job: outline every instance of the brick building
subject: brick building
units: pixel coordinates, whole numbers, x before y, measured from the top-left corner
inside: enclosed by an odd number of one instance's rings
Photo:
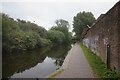
[[[91,27],[87,28],[83,31],[83,44],[87,46],[87,47],[91,49],[91,51],[92,51],[102,58],[102,59],[109,69],[110,68],[111,68],[115,70],[120,73],[120,1],[116,3],[106,14],[102,14]]]

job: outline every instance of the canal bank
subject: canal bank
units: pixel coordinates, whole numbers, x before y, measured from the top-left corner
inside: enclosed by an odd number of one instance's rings
[[[76,43],[71,49],[68,53],[68,55],[67,55],[61,68],[49,76],[49,78],[94,78],[94,76],[91,68],[89,64],[88,63],[88,62],[85,57],[81,48],[80,47],[79,43]]]
[[[2,73],[3,78],[44,78],[48,75],[54,72],[59,68],[61,67],[68,52],[71,48],[71,45],[63,45],[65,46],[60,45],[56,47],[49,47],[49,46],[44,48],[32,50],[33,51],[16,52],[12,53],[7,55],[8,54],[3,54],[3,65],[2,65],[3,67],[2,72],[3,70],[3,75]]]

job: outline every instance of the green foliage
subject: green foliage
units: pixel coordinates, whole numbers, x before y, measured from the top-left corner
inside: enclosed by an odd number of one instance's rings
[[[65,38],[65,36],[63,32],[55,30],[49,30],[48,33],[48,39],[50,39],[54,45],[58,44],[62,44],[64,42]]]
[[[96,73],[98,77],[99,76],[101,78],[120,78],[120,75],[118,74],[114,71],[110,69],[107,69],[105,65],[101,59],[101,58],[97,56],[86,47],[85,46],[81,44],[81,48],[82,48],[85,55],[89,62],[89,63],[91,66],[94,72],[95,75]]]
[[[56,26],[54,26],[50,29],[52,30],[56,30],[62,32],[64,35],[65,36],[64,43],[70,43],[72,38],[72,33],[69,32],[69,25],[68,21],[61,19],[57,20],[56,20],[55,24],[56,22]]]
[[[68,31],[69,27],[69,23],[67,21],[60,19],[61,20],[56,20],[56,24],[57,26],[50,28],[52,29],[48,31],[46,30],[42,27],[37,25],[37,24],[29,22],[30,21],[21,20],[19,19],[15,20],[6,15],[2,13],[2,25],[3,33],[2,37],[3,41],[3,51],[5,51],[7,53],[14,51],[25,50],[30,50],[40,47],[42,47],[50,45],[57,45],[65,43],[70,42],[71,38],[72,37],[70,32]]]
[[[83,31],[84,28],[88,26],[87,25],[91,26],[95,20],[94,16],[91,12],[87,12],[83,11],[84,12],[79,12],[75,17],[74,15],[73,21],[74,19],[73,24],[73,32],[75,32],[75,36],[79,39],[81,39],[81,35]]]
[[[43,27],[39,26],[36,24],[29,22],[30,21],[27,22],[23,20],[18,19],[18,23],[21,30],[26,32],[33,31],[37,33],[42,37],[46,38],[47,36],[47,29],[46,31]]]
[[[2,36],[2,14],[0,12],[0,36]]]
[[[41,47],[48,46],[48,45],[52,45],[52,44],[51,40],[47,39],[41,38]]]
[[[68,21],[61,19],[57,20],[55,22],[58,27],[65,27],[69,28],[69,24]]]
[[[27,32],[25,36],[26,40],[25,39],[25,44],[28,50],[29,49],[33,49],[37,46],[36,45],[42,44],[40,42],[40,38],[42,37],[38,36],[40,35],[35,32]]]
[[[4,14],[2,14],[2,27],[3,33],[2,37],[3,41],[3,51],[9,52],[21,50],[31,50],[35,48],[49,45],[51,43],[50,40],[46,39],[47,37],[47,30],[46,30],[43,28],[35,24],[28,21],[29,22],[27,22],[23,20],[17,19],[17,21],[16,21],[12,18],[11,18],[8,16]]]

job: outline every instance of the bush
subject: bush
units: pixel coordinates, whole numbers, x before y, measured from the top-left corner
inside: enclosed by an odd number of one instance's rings
[[[25,43],[27,49],[34,49],[35,48],[38,43],[39,45],[40,38],[42,37],[38,36],[40,35],[34,32],[27,32],[25,38],[26,38]]]
[[[51,43],[50,40],[45,39],[43,39],[47,37],[47,30],[46,30],[43,28],[33,23],[24,21],[25,20],[20,20],[19,18],[16,22],[13,18],[11,18],[8,16],[4,14],[2,14],[2,25],[3,33],[2,37],[3,43],[3,51],[8,52],[8,53],[13,51],[24,50],[31,50],[37,47],[45,46],[50,44]]]
[[[12,52],[14,50],[22,50],[26,49],[25,42],[25,34],[22,32],[16,32],[15,34],[13,33],[9,33],[9,36],[5,37],[4,41],[3,42],[3,50],[7,51],[8,52]]]
[[[65,40],[65,36],[64,35],[61,31],[53,30],[49,30],[48,33],[48,39],[50,39],[54,45],[58,44],[62,44]]]
[[[71,34],[69,34],[68,29],[67,25],[68,26],[69,25],[67,21],[61,20],[60,19],[61,24],[55,29],[47,31],[47,30],[42,27],[37,25],[37,24],[29,22],[30,21],[21,20],[19,19],[15,20],[4,14],[2,14],[2,24],[3,36],[2,34],[3,51],[8,52],[8,53],[17,50],[15,51],[22,50],[31,50],[38,47],[42,47],[47,46],[53,44],[53,45],[57,45],[65,43],[65,42],[69,42],[69,41],[71,38]],[[58,22],[59,24],[59,21]]]
[[[48,39],[41,38],[41,47],[43,47],[48,46],[52,44],[52,42]]]

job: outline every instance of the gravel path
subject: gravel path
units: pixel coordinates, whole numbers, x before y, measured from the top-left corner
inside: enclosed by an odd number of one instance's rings
[[[65,59],[65,60],[63,64],[62,69],[64,69],[64,71],[60,74],[55,77],[56,78],[94,78],[91,67],[90,66],[88,63],[89,62],[85,59],[87,58],[85,57],[83,52],[81,48],[80,49],[80,44],[76,43],[69,52],[66,58]]]

